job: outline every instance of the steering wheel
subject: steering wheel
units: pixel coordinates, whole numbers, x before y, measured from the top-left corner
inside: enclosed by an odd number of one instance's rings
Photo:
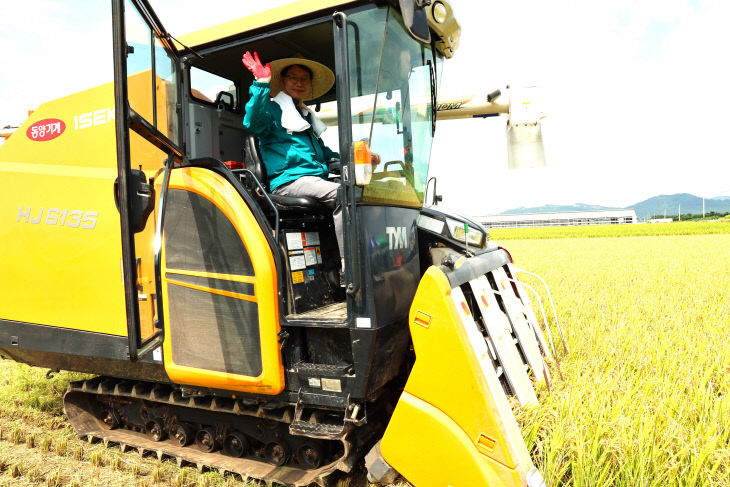
[[[328,169],[329,173],[337,175],[340,175],[341,171],[341,163],[340,159],[335,158],[331,158],[328,162]]]

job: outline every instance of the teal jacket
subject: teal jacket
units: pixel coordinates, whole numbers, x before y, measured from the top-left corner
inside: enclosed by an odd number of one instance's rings
[[[327,162],[332,158],[339,158],[338,154],[327,147],[321,139],[315,135],[311,127],[301,132],[288,132],[281,124],[282,111],[279,105],[270,99],[269,84],[255,81],[250,88],[250,98],[245,107],[245,115],[243,124],[247,129],[258,137],[260,153],[268,175],[270,191],[304,176],[315,176],[327,179],[329,172]]]

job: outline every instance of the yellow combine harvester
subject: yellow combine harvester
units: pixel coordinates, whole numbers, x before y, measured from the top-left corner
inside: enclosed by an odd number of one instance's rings
[[[452,56],[460,30],[447,2],[336,0],[304,1],[204,30],[174,42],[145,0],[113,0],[115,80],[111,83],[43,104],[0,148],[0,354],[34,366],[94,373],[97,378],[71,384],[64,398],[66,414],[78,434],[286,485],[326,485],[352,470],[365,456],[370,479],[386,483],[399,473],[416,486],[544,485],[520,434],[507,396],[524,405],[538,402],[533,385],[551,380],[543,357],[552,357],[507,252],[488,241],[487,231],[469,219],[424,204],[436,112],[436,91],[443,59]],[[239,63],[244,51],[265,53],[270,60],[300,53],[333,69],[336,85],[319,101],[336,113],[327,143],[341,153],[339,201],[344,209],[346,288],[337,280],[340,260],[330,211],[313,200],[270,195],[255,139],[242,125],[243,109],[252,77]],[[378,153],[384,163],[372,168],[368,150]]]

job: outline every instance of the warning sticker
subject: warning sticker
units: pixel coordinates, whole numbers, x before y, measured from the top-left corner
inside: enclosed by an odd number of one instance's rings
[[[314,247],[309,247],[311,248],[304,248],[304,252],[305,262],[307,267],[316,265],[317,263],[317,253]]]
[[[296,254],[289,257],[290,266],[291,270],[300,270],[306,268],[306,263],[305,258],[303,254]]]
[[[298,271],[296,272],[292,272],[291,277],[292,275],[292,283],[294,284],[303,283],[304,281],[303,271]]]
[[[320,245],[320,241],[318,232],[304,232],[303,234],[304,242],[304,246],[315,246]]]
[[[335,392],[340,392],[342,391],[341,387],[341,383],[340,379],[334,379],[322,378],[321,380],[322,390],[326,391]]]
[[[297,250],[303,248],[302,239],[302,232],[288,232],[286,234],[287,250]]]
[[[316,256],[317,262],[318,264],[322,264],[322,258],[321,254],[320,247],[317,247],[315,248],[316,252]]]

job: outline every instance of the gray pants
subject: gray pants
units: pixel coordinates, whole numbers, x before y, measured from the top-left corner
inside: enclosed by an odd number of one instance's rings
[[[339,250],[341,258],[344,258],[344,251],[342,217],[341,208],[338,203],[337,198],[337,191],[340,186],[340,184],[314,176],[303,176],[298,179],[282,187],[276,188],[272,193],[284,196],[311,197],[333,209],[333,218],[335,231]]]

